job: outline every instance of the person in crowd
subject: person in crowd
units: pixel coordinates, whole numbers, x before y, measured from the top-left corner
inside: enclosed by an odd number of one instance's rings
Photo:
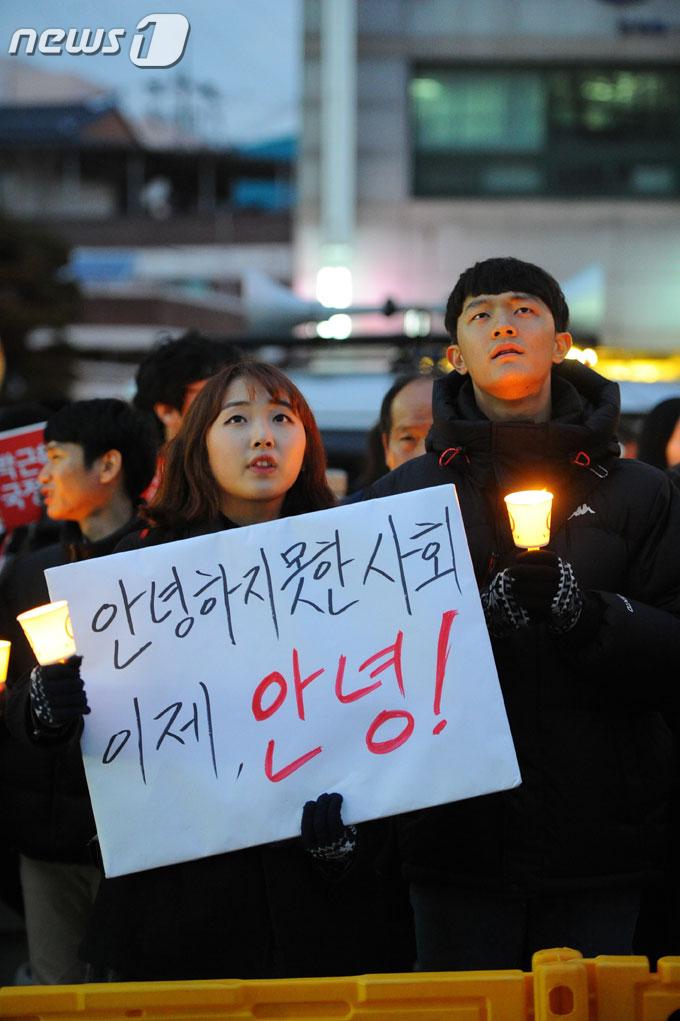
[[[4,532],[0,521],[0,573],[15,558],[40,547],[54,543],[57,539],[57,526],[44,514],[37,521]],[[23,916],[23,904],[19,875],[19,859],[17,850],[4,841],[0,849],[0,900]],[[21,402],[0,407],[0,433],[39,423],[45,421],[50,413],[48,407],[35,402]],[[4,692],[0,686],[0,721],[4,712]],[[3,739],[4,724],[0,722],[0,743]]]
[[[677,664],[680,660],[680,496],[664,473],[640,462],[620,459],[616,433],[619,410],[618,387],[576,361],[564,361],[571,344],[567,305],[558,283],[543,269],[514,258],[491,258],[462,272],[448,300],[445,322],[452,341],[447,353],[454,372],[434,384],[434,422],[425,455],[405,464],[372,485],[371,498],[455,482],[522,777],[519,788],[420,811],[397,819],[403,867],[410,884],[420,969],[529,967],[531,953],[540,948],[568,945],[590,957],[601,953],[630,954],[643,886],[661,875],[669,794],[673,776],[673,743],[668,721],[677,707]],[[551,537],[548,549],[521,553],[514,547],[503,497],[513,491],[544,487],[554,494]]]
[[[196,331],[190,331],[178,338],[165,338],[155,345],[139,365],[135,378],[136,390],[132,401],[135,407],[152,415],[163,443],[167,443],[176,435],[191,404],[211,376],[225,364],[238,359],[241,355],[237,348],[205,336]],[[156,472],[144,495],[146,503],[152,500],[159,486],[164,452],[160,449]]]
[[[48,517],[62,526],[61,540],[14,560],[3,573],[0,583],[0,636],[12,641],[7,688],[6,721],[8,728],[0,741],[0,787],[5,839],[20,851],[20,868],[32,977],[36,984],[57,984],[83,981],[84,969],[77,954],[99,881],[99,872],[87,848],[95,829],[79,748],[52,746],[49,740],[33,738],[36,723],[23,699],[13,699],[14,686],[40,692],[40,676],[32,650],[16,620],[16,614],[50,601],[43,570],[51,567],[111,553],[124,535],[140,526],[135,514],[139,496],[153,475],[156,453],[156,434],[148,418],[119,399],[95,399],[66,405],[47,419],[45,434],[47,460],[39,479]]]
[[[241,354],[234,346],[214,340],[195,331],[190,331],[178,338],[163,340],[154,346],[139,365],[135,377],[136,390],[133,399],[134,407],[154,415],[164,441],[168,441],[176,435],[181,425],[183,418],[195,397],[205,385],[208,379],[226,363],[237,360]]]
[[[82,950],[92,978],[145,980],[342,974],[409,966],[413,960],[407,898],[394,896],[400,882],[376,878],[368,865],[381,838],[368,827],[359,837],[342,823],[339,794],[331,792],[304,807],[301,840],[266,845],[103,880]],[[131,550],[331,507],[335,503],[325,479],[325,457],[318,429],[305,398],[283,373],[267,364],[241,361],[218,371],[198,394],[174,440],[169,444],[161,488],[147,512],[149,527],[120,543],[119,550]],[[48,740],[74,742],[88,708],[77,656],[59,673],[59,691],[44,684],[45,698],[54,697],[50,713],[37,712],[33,690],[25,686],[21,695]]]
[[[379,422],[385,462],[388,470],[392,470],[407,461],[425,452],[425,439],[432,424],[432,399],[433,381],[431,377],[421,375],[401,376],[388,391],[383,400],[380,411]]]
[[[654,407],[646,416],[641,431],[637,455],[638,459],[663,470],[672,469],[680,464],[680,397],[665,400]]]
[[[360,480],[360,489],[345,502],[355,502],[363,496],[364,489],[390,470],[411,459],[425,453],[425,438],[432,424],[432,395],[433,377],[415,373],[400,375],[385,394],[381,406],[378,421],[368,434],[366,464]]]

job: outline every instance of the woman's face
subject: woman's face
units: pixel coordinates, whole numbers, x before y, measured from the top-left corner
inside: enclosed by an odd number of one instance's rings
[[[226,388],[221,411],[207,432],[206,443],[210,468],[221,491],[221,511],[239,526],[278,518],[286,494],[295,482],[301,469],[306,445],[306,435],[301,421],[293,411],[286,395],[275,401],[261,385],[246,378],[237,378]]]
[[[668,441],[666,448],[666,460],[668,467],[673,467],[680,462],[680,418],[678,418],[673,431]]]

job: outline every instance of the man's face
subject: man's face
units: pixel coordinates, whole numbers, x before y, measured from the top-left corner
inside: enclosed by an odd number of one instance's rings
[[[182,416],[186,415],[189,408],[197,396],[207,384],[209,378],[207,378],[188,383],[184,392],[184,398],[181,412]]]
[[[425,452],[425,438],[432,424],[432,381],[427,379],[411,381],[396,394],[391,406],[391,428],[389,434],[382,433],[382,438],[385,455],[385,462],[390,470]]]
[[[185,387],[181,410],[170,404],[158,402],[154,405],[154,412],[163,425],[166,443],[175,438],[181,427],[183,419],[194,400],[208,382],[207,378],[188,383]]]
[[[516,401],[539,393],[549,378],[552,365],[563,361],[571,345],[569,333],[556,333],[552,313],[540,298],[525,293],[508,291],[500,294],[482,294],[466,298],[457,325],[457,343],[448,348],[448,357],[457,372],[471,376],[475,389],[499,400]]]
[[[40,487],[48,516],[54,521],[70,520],[81,523],[105,504],[109,497],[109,489],[100,480],[100,459],[96,459],[89,468],[85,467],[83,448],[77,443],[52,441],[47,444],[47,461],[39,476]]]

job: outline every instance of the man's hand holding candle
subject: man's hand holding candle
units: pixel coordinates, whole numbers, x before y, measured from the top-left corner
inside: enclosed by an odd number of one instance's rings
[[[602,611],[599,601],[594,597],[584,595],[577,581],[571,564],[545,548],[550,540],[550,526],[552,494],[545,490],[529,490],[510,494],[505,498],[515,545],[524,549],[513,565],[497,573],[481,594],[488,630],[493,637],[502,637],[521,627],[544,622],[557,636],[569,633],[582,621],[581,632],[588,637],[601,620]]]
[[[497,573],[481,594],[489,633],[495,637],[503,637],[520,627],[544,622],[555,635],[564,635],[573,632],[579,624],[578,633],[587,639],[600,623],[602,611],[599,599],[583,592],[577,581],[571,564],[547,549],[521,552],[513,565]]]

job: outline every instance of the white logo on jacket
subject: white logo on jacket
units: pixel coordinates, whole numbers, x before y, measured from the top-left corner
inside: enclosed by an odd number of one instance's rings
[[[596,513],[590,506],[584,503],[579,506],[569,517],[568,520],[570,520],[575,517],[582,516],[588,513],[592,514]]]

